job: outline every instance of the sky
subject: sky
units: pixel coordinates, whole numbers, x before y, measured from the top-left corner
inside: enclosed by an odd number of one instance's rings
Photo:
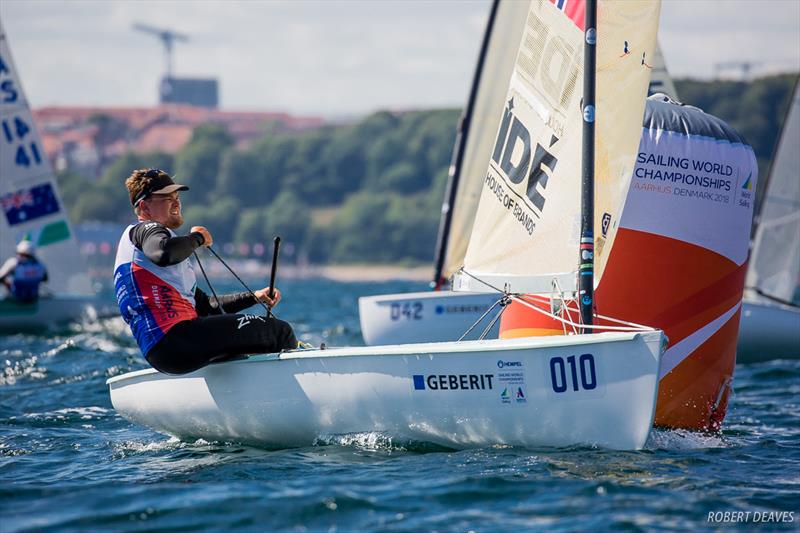
[[[190,41],[177,43],[173,53],[174,73],[180,77],[218,77],[220,84],[220,108],[230,110],[272,111],[332,118],[364,114],[379,109],[405,110],[464,106],[491,1],[487,0],[323,0],[167,1],[1,0],[0,18],[28,99],[35,108],[51,105],[90,106],[152,106],[158,102],[158,83],[165,69],[163,46],[157,38],[132,29],[137,22],[188,34]],[[739,69],[717,70],[716,63],[752,62],[754,75],[800,70],[800,0],[663,0],[659,36],[668,68],[674,77],[712,78],[717,75],[738,77]]]

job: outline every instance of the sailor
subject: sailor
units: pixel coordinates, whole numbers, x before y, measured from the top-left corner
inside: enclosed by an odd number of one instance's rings
[[[48,274],[46,268],[35,256],[35,246],[30,240],[24,239],[17,244],[16,251],[16,256],[9,258],[0,269],[0,281],[7,289],[12,297],[20,302],[28,303],[37,301],[39,297],[39,285],[48,280]]]
[[[164,373],[181,374],[196,370],[212,362],[252,353],[272,353],[299,347],[290,324],[272,317],[236,313],[262,302],[271,307],[276,306],[282,297],[277,287],[272,298],[268,288],[211,298],[196,286],[196,277],[189,260],[196,248],[213,245],[213,237],[204,226],[192,226],[188,235],[178,236],[175,232],[183,223],[180,192],[188,190],[187,186],[175,183],[167,172],[159,169],[139,169],[132,172],[125,182],[138,223],[128,226],[122,234],[117,251],[114,273],[116,295],[122,317],[129,325],[145,358],[152,367]]]

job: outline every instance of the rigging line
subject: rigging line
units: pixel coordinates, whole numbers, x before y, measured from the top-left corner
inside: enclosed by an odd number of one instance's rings
[[[255,300],[257,302],[264,307],[267,312],[267,317],[271,313],[274,318],[278,318],[277,317],[274,312],[272,312],[266,304],[259,299],[249,287],[217,253],[214,249],[209,246],[207,250],[211,252],[227,269],[242,285],[246,290]]]
[[[653,328],[649,326],[643,325],[636,323],[623,320],[599,314],[595,312],[594,316],[598,318],[616,323],[625,325],[637,328],[645,328],[649,330],[653,330],[658,328]]]
[[[521,295],[514,293],[507,293],[471,274],[462,268],[460,271],[484,285],[504,294],[530,308],[540,313],[553,318],[575,328],[577,327],[601,330],[632,331],[655,331],[656,328],[631,322],[620,320],[602,315],[594,314],[599,318],[617,323],[626,325],[628,327],[622,327],[595,325],[596,326],[579,324],[555,315],[547,311],[540,309],[524,299],[533,296],[540,298],[544,302],[549,302],[546,298],[535,295]],[[492,307],[498,304],[496,302]]]
[[[508,296],[504,295],[490,306],[468,329],[456,342],[462,341],[482,320],[499,304]],[[481,335],[485,336],[485,332]],[[492,324],[495,322],[493,320]]]
[[[558,319],[559,314],[554,311],[555,296],[550,299],[534,294],[518,295],[518,299],[521,303],[523,301],[532,306],[536,303],[540,305],[550,305],[550,310],[549,312],[537,307],[541,312],[547,316]],[[568,320],[560,320],[562,327],[562,331],[564,335],[577,334],[577,329],[574,327],[571,328],[572,332],[571,333],[567,331],[567,327],[573,319],[566,301],[562,298],[558,298],[562,305],[560,308],[560,313],[566,314]]]
[[[574,322],[574,321],[570,308],[562,299],[564,312],[565,313],[568,320],[572,322]],[[578,332],[577,328],[573,326],[572,329],[572,334],[578,334]],[[563,324],[563,329],[565,332],[565,334],[567,334],[566,329],[567,324]]]
[[[557,296],[561,303],[561,307],[562,311],[566,316],[568,320],[572,321],[574,320],[570,311],[569,305],[563,296],[565,294],[557,278],[553,278],[553,292],[555,296]],[[567,333],[567,328],[566,324],[562,323],[562,330],[566,336]],[[575,334],[578,334],[577,328],[573,327],[571,331]],[[554,309],[551,303],[551,311],[555,310]]]
[[[226,314],[212,284],[209,279],[195,250],[192,252],[199,267],[204,278],[212,293],[217,304],[219,310],[221,314]]]
[[[511,301],[508,296],[504,295],[499,302],[500,310],[497,314],[487,326],[483,331],[479,337],[479,340],[484,340],[487,335],[497,321],[502,315],[507,308],[507,306]]]
[[[473,279],[494,290],[505,295],[509,293],[503,290],[496,287],[473,275],[468,272],[462,267],[460,270],[462,272]]]
[[[656,331],[656,329],[651,327],[632,323],[628,323],[632,326],[619,326],[591,325],[577,324],[570,320],[559,317],[537,307],[521,298],[511,294],[512,299],[541,314],[543,314],[568,325],[573,326],[597,330],[618,331]],[[626,323],[622,321],[618,321],[616,322]]]

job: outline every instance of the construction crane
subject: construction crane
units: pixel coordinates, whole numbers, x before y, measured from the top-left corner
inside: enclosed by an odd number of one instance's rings
[[[750,79],[751,69],[763,63],[759,61],[732,61],[728,62],[719,62],[714,64],[715,75],[719,77],[720,72],[726,70],[738,70],[740,73],[740,79],[744,81],[749,81]]]
[[[189,40],[189,36],[167,29],[159,28],[140,23],[134,23],[133,27],[135,30],[154,35],[161,40],[165,50],[166,66],[166,70],[165,79],[172,79],[172,53],[173,43],[177,41],[182,41],[184,42]]]

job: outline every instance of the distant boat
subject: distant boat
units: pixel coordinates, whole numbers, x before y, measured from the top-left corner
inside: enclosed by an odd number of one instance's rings
[[[0,148],[0,261],[13,256],[17,242],[26,237],[37,246],[36,256],[47,266],[49,281],[43,285],[43,295],[35,303],[20,303],[10,298],[0,299],[0,332],[14,332],[41,329],[95,315],[95,306],[98,302],[87,274],[87,268],[58,192],[55,176],[43,149],[9,49],[6,33],[0,24]]]
[[[764,195],[757,213],[755,235],[752,247],[737,350],[737,362],[747,363],[775,359],[800,359],[800,80],[796,84],[764,190]]]
[[[673,100],[680,101],[680,99],[672,79],[667,68],[662,50],[658,45],[653,59],[651,79],[648,91],[648,95],[653,95],[659,93],[666,94]]]
[[[215,364],[183,376],[168,376],[149,369],[108,379],[112,403],[120,415],[162,432],[182,437],[240,441],[270,447],[302,446],[328,435],[381,432],[394,439],[429,442],[456,448],[502,444],[522,446],[560,446],[590,444],[617,449],[642,448],[652,427],[657,391],[659,360],[667,341],[661,331],[634,325],[618,331],[543,337],[298,351]],[[478,212],[474,228],[491,232],[494,227],[507,225],[512,231],[504,237],[504,245],[539,254],[550,244],[558,273],[527,271],[513,273],[507,280],[514,288],[550,284],[554,278],[576,281],[578,268],[586,273],[586,247],[546,231],[560,228],[565,209],[571,219],[593,204],[589,200],[593,167],[588,155],[586,197],[581,201],[581,151],[593,147],[594,46],[587,45],[588,55],[584,59],[584,40],[594,44],[596,1],[570,2],[587,10],[566,13],[550,2],[529,1],[526,12],[517,21],[528,35],[507,52],[517,58],[512,74],[495,82],[508,88],[494,143],[500,150],[501,164],[487,162],[486,172],[518,194],[526,195],[527,174],[518,169],[530,166],[535,147],[552,139],[552,124],[564,142],[555,148],[567,170],[548,191],[552,208],[539,212],[545,240],[531,234],[504,210],[488,187],[481,188],[481,204],[493,209]],[[614,102],[615,127],[603,141],[611,144],[613,153],[632,166],[638,139],[649,73],[635,57],[619,57],[613,46],[621,34],[630,35],[639,50],[653,51],[660,4],[656,2],[631,6],[601,1],[600,36],[610,36],[597,46],[597,64],[606,68],[596,76],[617,89],[598,103]],[[562,85],[551,85],[549,61],[557,59]],[[537,35],[561,47],[542,57]],[[494,282],[503,276],[502,270],[480,274]],[[486,244],[472,233],[468,249]],[[534,204],[522,199],[526,212],[533,213]],[[630,180],[630,175],[615,173],[615,179]],[[490,260],[480,250],[471,256]]]

